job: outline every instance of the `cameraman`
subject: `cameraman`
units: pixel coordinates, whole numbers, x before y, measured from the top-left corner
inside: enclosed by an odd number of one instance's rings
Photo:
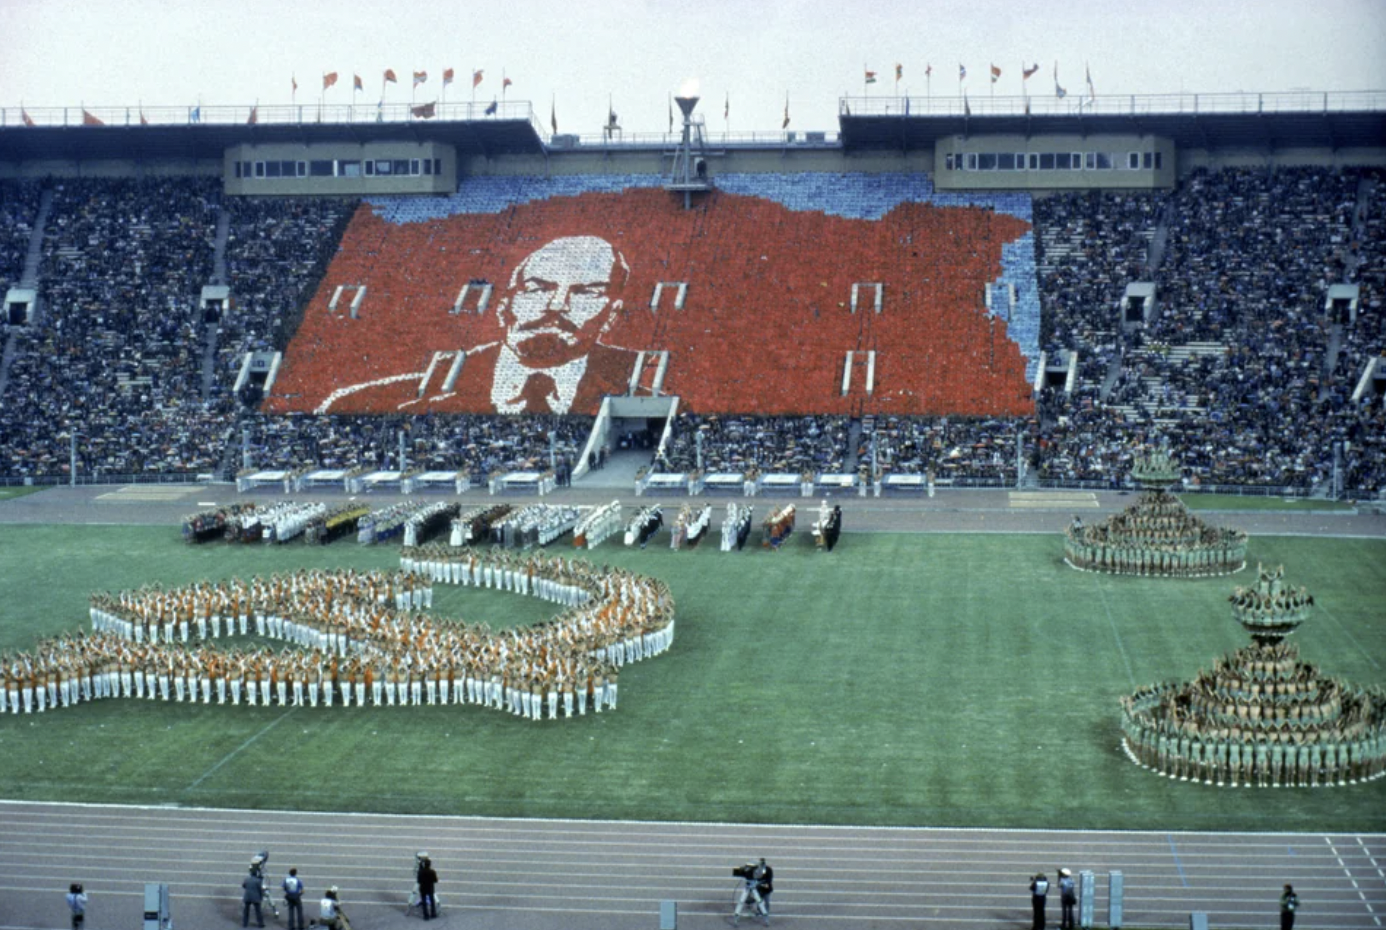
[[[767,864],[766,859],[761,857],[753,874],[757,881],[757,890],[760,894],[767,918],[771,908],[771,896],[773,892],[773,868]]]
[[[1029,887],[1032,895],[1032,905],[1033,915],[1032,930],[1045,930],[1046,924],[1046,900],[1049,889],[1049,883],[1044,873],[1039,873],[1033,877]]]
[[[765,925],[769,926],[770,918],[759,889],[760,880],[755,876],[759,866],[754,862],[733,869],[733,876],[741,880],[741,884],[736,893],[733,920],[733,926],[739,925],[739,921],[748,905],[761,917]]]

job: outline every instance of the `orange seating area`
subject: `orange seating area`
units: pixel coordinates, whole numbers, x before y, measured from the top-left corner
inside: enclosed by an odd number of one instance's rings
[[[774,415],[833,413],[1016,415],[1033,411],[1024,356],[1002,320],[985,309],[984,286],[1002,275],[1002,248],[1029,233],[1027,221],[986,207],[902,202],[876,219],[857,219],[789,207],[765,197],[714,191],[686,212],[681,199],[656,188],[645,187],[541,197],[484,212],[462,212],[399,222],[382,203],[359,207],[293,341],[266,410],[272,412],[392,413],[399,412],[492,412],[484,401],[476,410],[458,406],[458,397],[433,399],[418,387],[435,354],[495,343],[504,333],[498,312],[513,271],[532,251],[560,236],[599,235],[620,251],[631,268],[613,324],[600,341],[623,349],[670,353],[663,392],[679,395],[689,411]],[[470,281],[490,282],[495,292],[482,313],[471,299],[456,311],[458,292]],[[852,285],[884,282],[883,312],[874,312],[874,288],[863,287],[855,314],[851,307]],[[841,393],[846,352],[859,353],[848,395]],[[669,282],[688,282],[686,302],[677,310]],[[867,395],[865,353],[875,351],[874,390]],[[394,378],[387,390],[348,391],[354,386]],[[366,287],[355,320],[348,309],[356,287]],[[491,178],[465,181],[459,198]],[[666,283],[657,309],[650,304],[659,283]],[[339,287],[345,288],[334,311],[328,306]]]

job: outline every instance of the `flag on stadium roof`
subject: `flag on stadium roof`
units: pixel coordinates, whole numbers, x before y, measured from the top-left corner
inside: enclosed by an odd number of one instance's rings
[[[291,75],[291,95],[296,93],[298,86],[296,79],[296,75]]]
[[[1037,72],[1040,66],[1036,62],[1032,67],[1028,68],[1022,67],[1023,80],[1027,80]]]
[[[139,111],[139,115],[140,125],[149,125],[147,118],[143,112],[141,107]]]
[[[27,112],[22,106],[21,111],[22,121],[25,126],[35,126],[36,124],[32,117]]]
[[[1057,60],[1055,63],[1054,70],[1055,92],[1057,97],[1061,99],[1067,96],[1067,91],[1058,83],[1058,77]]]
[[[443,84],[445,87],[453,83],[455,75],[455,70],[452,68],[447,68],[443,73]]]
[[[960,63],[959,68],[959,79],[960,81],[966,78],[966,69],[964,65]]]
[[[964,94],[964,116],[971,117],[970,103],[965,92]]]
[[[338,79],[338,72],[335,71],[324,74],[323,79],[323,89],[325,90],[334,85]]]
[[[997,82],[1002,73],[1002,69],[991,63],[990,69],[991,81],[993,84]]]
[[[932,71],[932,67],[931,63],[926,63],[926,67],[925,72],[926,79],[931,77]]]
[[[393,69],[385,69],[382,81],[392,83],[397,83],[397,76]]]
[[[724,120],[729,119],[729,90],[726,95],[724,106]]]
[[[413,72],[413,86],[417,87],[419,85],[426,82],[428,78],[426,70],[422,71],[417,71]]]
[[[472,83],[474,88],[478,86],[482,82],[484,73],[482,69],[479,69],[474,72]]]
[[[101,126],[106,124],[103,121],[84,108],[82,110],[82,121],[83,125],[94,126]]]
[[[902,79],[903,75],[903,64],[897,63],[895,67],[895,79],[897,82]]]
[[[247,125],[256,125],[258,122],[258,105],[251,108],[247,121]]]
[[[364,89],[362,78],[357,74],[353,74],[353,91],[363,91]]]
[[[513,84],[513,81],[507,77],[503,77],[502,86],[503,91],[506,87],[507,88]]]
[[[865,70],[865,84],[873,84],[877,82],[877,72],[869,70]]]
[[[790,124],[789,100],[787,95],[782,125],[782,129],[786,129]]]
[[[485,108],[484,115],[496,115],[498,108],[498,100],[494,98],[492,103]]]
[[[190,123],[200,123],[201,114],[200,111],[200,105],[191,108],[189,115],[189,119]]]
[[[420,118],[433,118],[436,114],[436,102],[431,102],[427,104],[412,106],[410,111],[412,116]]]
[[[1090,69],[1085,62],[1086,82],[1089,97],[1095,99],[1095,90],[1091,76]]]
[[[556,117],[556,104],[551,100],[551,121],[552,131],[555,136],[558,132],[558,125]]]

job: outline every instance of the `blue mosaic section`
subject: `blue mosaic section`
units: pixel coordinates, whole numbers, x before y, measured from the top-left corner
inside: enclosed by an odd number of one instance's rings
[[[719,190],[741,195],[763,197],[795,211],[816,211],[851,219],[877,220],[904,202],[921,202],[943,207],[987,207],[1033,224],[1032,199],[1028,193],[964,193],[935,191],[929,176],[923,174],[807,173],[784,174],[752,173],[718,175],[715,182]],[[444,219],[453,215],[495,213],[522,203],[593,192],[614,193],[631,188],[661,188],[664,179],[658,175],[483,176],[466,179],[456,193],[442,197],[376,197],[367,199],[377,216],[388,222],[399,224]],[[1003,248],[1003,271],[998,281],[1013,284],[1018,298],[1007,333],[1027,359],[1027,378],[1033,383],[1039,356],[1040,305],[1034,255],[1034,230]]]

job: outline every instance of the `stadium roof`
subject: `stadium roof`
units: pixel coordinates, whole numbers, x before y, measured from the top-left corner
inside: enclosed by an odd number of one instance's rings
[[[0,161],[19,161],[39,159],[84,160],[109,159],[221,159],[227,147],[244,144],[408,141],[452,144],[463,155],[541,154],[545,147],[529,103],[502,104],[488,115],[483,107],[466,104],[433,106],[430,117],[415,116],[408,105],[321,108],[316,107],[118,108],[87,110],[80,107],[33,110],[6,108],[0,125]]]
[[[879,97],[843,98],[840,102],[840,134],[844,149],[931,149],[937,139],[948,136],[1067,134],[1077,135],[1118,134],[1156,135],[1172,139],[1181,148],[1254,148],[1317,147],[1333,149],[1386,145],[1386,91],[1343,94],[1252,94],[1079,97],[986,98],[948,97],[917,98]]]
[[[1181,148],[1246,149],[1386,147],[1386,91],[1331,94],[1310,93],[1077,97],[858,97],[839,100],[839,129],[825,132],[768,131],[731,135],[711,133],[707,140],[719,148],[779,148],[788,144],[847,150],[929,150],[940,137],[978,135],[1154,135],[1172,139]],[[221,159],[227,147],[243,144],[409,141],[449,143],[462,155],[497,156],[592,149],[664,149],[677,141],[675,133],[549,135],[527,102],[507,102],[495,107],[461,104],[318,107],[233,107],[0,109],[0,161],[132,159]]]

